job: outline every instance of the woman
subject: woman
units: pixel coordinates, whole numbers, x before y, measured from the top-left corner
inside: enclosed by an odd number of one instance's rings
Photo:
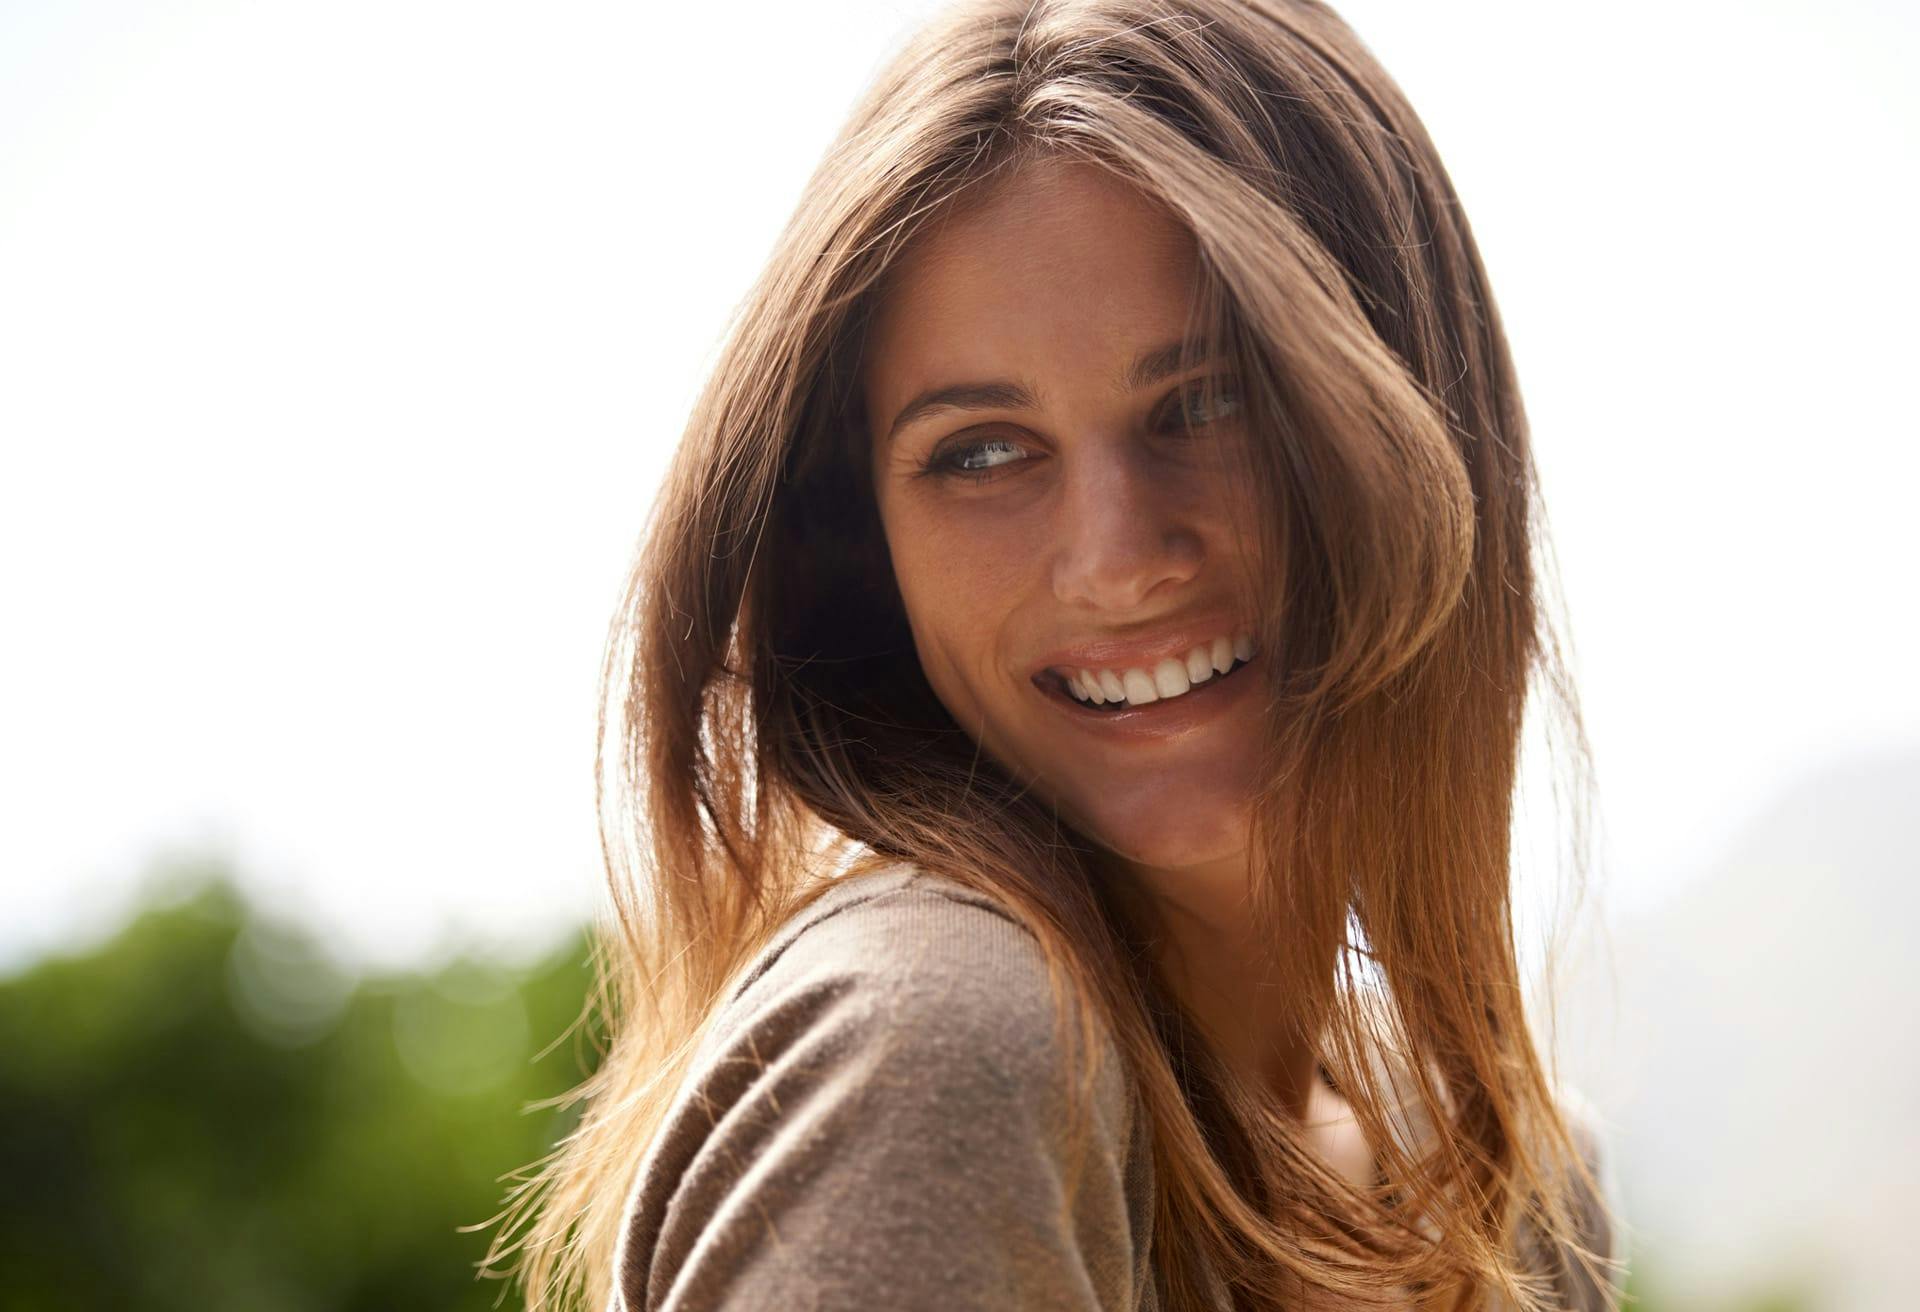
[[[1614,1297],[1594,1137],[1554,1089],[1528,1031],[1510,921],[1508,839],[1522,712],[1531,680],[1562,692],[1534,573],[1535,486],[1521,404],[1484,271],[1441,164],[1412,111],[1348,29],[1315,0],[976,0],[934,23],[888,67],[816,175],[724,350],[671,468],[609,652],[601,794],[620,928],[602,943],[610,1045],[577,1128],[516,1199],[531,1306],[625,1309],[950,1308],[1597,1307]]]

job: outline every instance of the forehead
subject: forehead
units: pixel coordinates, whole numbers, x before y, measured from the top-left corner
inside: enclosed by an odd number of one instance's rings
[[[927,387],[962,381],[1005,378],[1027,380],[1043,393],[1082,382],[1115,384],[1127,361],[1184,334],[1197,285],[1197,253],[1190,233],[1157,203],[1105,170],[1077,161],[1032,162],[949,214],[913,242],[883,281],[867,337],[862,379],[871,413],[879,424],[910,396]]]

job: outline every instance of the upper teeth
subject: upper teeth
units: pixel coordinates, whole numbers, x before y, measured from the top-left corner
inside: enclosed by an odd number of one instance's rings
[[[1066,672],[1067,686],[1076,699],[1097,704],[1124,702],[1129,705],[1140,705],[1178,696],[1218,674],[1228,673],[1236,661],[1244,662],[1251,659],[1255,649],[1250,635],[1240,634],[1230,638],[1223,636],[1196,646],[1180,657],[1164,658],[1150,668],[1097,669],[1085,668]]]

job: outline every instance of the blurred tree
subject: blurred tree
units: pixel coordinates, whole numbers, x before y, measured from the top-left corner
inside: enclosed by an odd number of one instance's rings
[[[184,900],[149,910],[111,941],[82,956],[47,961],[0,984],[0,1174],[8,1199],[0,1240],[0,1307],[27,1312],[86,1312],[91,1309],[220,1312],[490,1308],[505,1301],[501,1283],[474,1279],[489,1236],[458,1230],[495,1215],[504,1189],[499,1177],[540,1157],[570,1123],[570,1113],[527,1106],[571,1088],[591,1067],[595,1049],[576,1034],[534,1059],[576,1021],[590,981],[584,938],[576,938],[533,968],[517,972],[465,958],[430,974],[350,979],[307,936],[254,914],[221,878]]]

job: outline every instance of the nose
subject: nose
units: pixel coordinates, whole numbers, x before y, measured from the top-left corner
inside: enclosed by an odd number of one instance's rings
[[[1061,603],[1123,613],[1141,606],[1159,590],[1173,588],[1197,575],[1205,552],[1197,528],[1182,512],[1165,477],[1157,480],[1140,453],[1117,443],[1113,448],[1086,452],[1068,465],[1059,502],[1052,573],[1053,592]]]

